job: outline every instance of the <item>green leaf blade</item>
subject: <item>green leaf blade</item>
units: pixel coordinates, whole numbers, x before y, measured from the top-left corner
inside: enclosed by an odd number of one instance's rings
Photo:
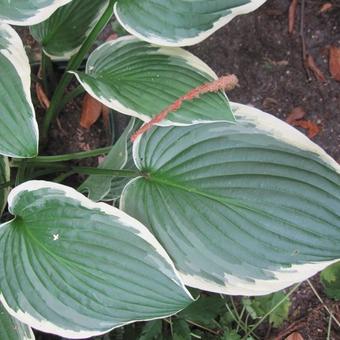
[[[7,156],[21,158],[27,158],[36,156],[38,148],[38,128],[36,120],[30,92],[30,68],[28,59],[23,45],[17,33],[8,24],[0,24],[0,64],[2,75],[0,79],[0,95],[2,99],[0,103],[0,154]]]
[[[118,210],[105,204],[96,204],[70,188],[52,183],[40,181],[31,181],[21,185],[12,191],[9,197],[9,210],[16,218],[0,227],[0,252],[5,255],[6,262],[0,266],[1,300],[7,309],[20,320],[37,329],[71,338],[83,338],[104,333],[112,329],[134,321],[156,319],[174,314],[191,302],[191,297],[179,278],[171,261],[163,249],[145,227],[135,220]]]
[[[77,52],[96,23],[103,14],[109,4],[109,1],[97,0],[73,0],[72,2],[60,8],[51,16],[45,21],[30,28],[31,33],[35,39],[39,41],[42,45],[44,52],[53,59],[68,59]]]
[[[158,0],[118,0],[115,5],[115,15],[121,24],[127,31],[141,39],[158,45],[169,46],[185,46],[197,44],[208,37],[231,20],[238,15],[250,12],[262,5],[267,0],[242,0],[234,1],[230,0],[190,1],[172,0],[174,1]]]
[[[0,5],[0,22],[4,22],[9,24],[23,26],[27,26],[36,24],[45,20],[56,10],[60,7],[68,3],[73,0],[13,0],[9,1],[5,0],[1,0]]]
[[[134,159],[138,168],[144,176],[132,181],[125,187],[121,200],[121,208],[147,226],[170,254],[186,285],[206,290],[228,294],[261,295],[277,291],[311,276],[339,258],[340,226],[340,166],[317,146],[296,130],[275,118],[255,109],[237,104],[233,106],[236,116],[237,124],[215,123],[173,128],[154,128],[139,139],[134,146]]]
[[[162,335],[162,320],[155,320],[149,322],[144,326],[140,336],[138,339],[139,340],[150,340],[159,339]]]
[[[173,339],[176,340],[192,340],[190,328],[188,324],[185,320],[179,319],[175,319],[172,326],[173,328]]]
[[[269,318],[269,322],[273,327],[278,328],[288,319],[289,311],[291,303],[289,298],[284,292],[280,291],[275,293],[263,296],[251,298],[247,298],[243,299],[243,303],[249,313],[253,319],[265,317],[270,311]]]
[[[216,75],[207,65],[187,51],[179,48],[172,49],[148,44],[133,37],[128,36],[103,44],[90,55],[88,60],[85,73],[75,72],[76,77],[88,93],[107,106],[122,113],[136,117],[146,122],[155,116],[182,96],[198,86],[216,79]],[[189,102],[184,102],[182,107],[175,112],[171,112],[166,119],[158,124],[163,126],[176,125],[189,125],[195,123],[210,121],[235,121],[227,99],[223,92],[204,94],[199,98]]]
[[[326,293],[328,297],[335,299],[335,300],[340,301],[340,262],[336,262],[322,271],[320,275],[321,282],[323,285]]]

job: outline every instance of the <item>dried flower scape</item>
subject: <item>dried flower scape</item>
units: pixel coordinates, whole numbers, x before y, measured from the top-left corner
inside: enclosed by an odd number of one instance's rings
[[[166,119],[169,113],[174,112],[180,109],[183,103],[183,102],[192,100],[198,98],[203,94],[221,91],[219,90],[229,91],[235,88],[238,84],[238,78],[234,75],[227,75],[221,77],[218,79],[208,83],[199,86],[189,91],[189,92],[182,96],[173,103],[167,107],[157,115],[151,120],[140,128],[136,133],[132,135],[131,140],[133,143],[137,138],[139,136],[149,130],[152,126],[157,124]]]

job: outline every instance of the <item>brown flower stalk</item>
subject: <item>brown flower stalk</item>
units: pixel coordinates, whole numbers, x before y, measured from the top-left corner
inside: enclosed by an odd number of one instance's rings
[[[223,76],[218,79],[208,83],[199,86],[189,91],[189,92],[182,96],[173,103],[167,107],[157,115],[151,120],[140,128],[136,133],[132,135],[131,140],[133,142],[142,134],[150,129],[154,125],[161,122],[167,117],[169,113],[176,111],[180,109],[184,101],[192,100],[198,98],[203,94],[211,92],[217,92],[221,90],[229,91],[235,88],[238,84],[238,79],[234,74],[230,75]]]

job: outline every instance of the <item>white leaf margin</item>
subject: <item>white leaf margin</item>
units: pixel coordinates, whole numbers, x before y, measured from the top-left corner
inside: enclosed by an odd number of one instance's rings
[[[147,36],[142,34],[137,31],[132,27],[126,23],[124,21],[120,16],[119,9],[119,0],[114,4],[114,13],[116,18],[126,31],[142,40],[152,43],[156,45],[173,47],[186,46],[191,46],[197,44],[201,42],[207,38],[215,32],[227,24],[238,15],[242,15],[254,11],[268,0],[250,0],[250,3],[240,6],[231,9],[231,13],[227,15],[222,17],[213,23],[213,27],[208,30],[200,32],[197,36],[190,38],[186,38],[176,41],[176,42],[163,39],[156,35],[151,35]]]
[[[31,71],[28,57],[21,39],[17,32],[8,24],[4,24],[0,22],[0,31],[2,34],[2,37],[6,39],[8,46],[4,49],[0,49],[0,53],[11,63],[16,70],[19,77],[22,83],[25,96],[25,98],[30,108],[32,116],[31,123],[32,123],[36,138],[36,154],[38,153],[39,135],[39,130],[38,125],[36,120],[35,111],[32,100],[31,93]],[[18,158],[25,158],[19,156],[15,154],[5,153],[0,150],[1,155]],[[5,37],[3,35],[3,31],[7,36]]]
[[[239,103],[231,102],[230,104],[236,117],[236,121],[243,121],[255,124],[258,129],[265,132],[273,137],[286,143],[299,148],[304,151],[311,152],[315,154],[326,163],[330,166],[338,173],[340,173],[340,165],[319,146],[308,138],[308,137],[298,130],[280,119],[270,114],[251,106],[245,105]]]
[[[274,275],[276,279],[265,280],[255,279],[251,282],[225,273],[225,285],[220,285],[212,281],[206,280],[199,276],[195,275],[189,275],[178,270],[185,285],[191,287],[216,293],[229,295],[256,296],[266,295],[286,288],[292,285],[303,281],[313,276],[330,265],[340,260],[339,259],[328,261],[324,261],[301,264],[293,264],[288,268],[282,268],[276,271],[271,271],[267,270],[267,272]],[[233,102],[229,102],[235,115],[236,121],[242,121],[256,125],[256,128],[283,142],[299,148],[304,151],[311,152],[315,154],[339,174],[340,174],[340,165],[320,147],[299,131],[285,122],[271,115],[253,107]],[[139,160],[139,148],[143,135],[139,135],[133,145],[133,158],[137,168],[141,170],[142,166]],[[129,185],[142,177],[137,177],[130,181],[124,188],[121,196],[120,205],[120,209],[124,210],[125,194]]]
[[[173,56],[178,57],[184,60],[186,64],[202,73],[211,77],[215,80],[219,79],[214,71],[204,62],[202,60],[191,53],[181,48],[177,47],[158,46],[152,45],[158,49],[155,53],[159,53],[166,56]],[[135,117],[145,122],[149,122],[152,118],[148,116],[123,105],[120,101],[114,98],[106,98],[103,96],[96,94],[91,87],[82,81],[77,73],[73,71],[69,71],[69,73],[74,74],[78,81],[83,87],[87,93],[108,107],[129,116]],[[176,122],[168,119],[165,119],[155,125],[160,126],[187,126],[195,124],[217,122],[222,121],[202,120],[193,121],[189,124]],[[107,42],[98,47],[92,54],[97,53],[104,47],[109,46],[113,46],[118,43],[126,41],[140,40],[132,35],[124,36],[112,41]],[[86,71],[90,71],[92,66],[88,64],[91,60],[91,55],[90,54],[86,67]],[[229,101],[225,93],[223,93],[228,103]]]
[[[52,182],[36,180],[32,180],[24,183],[14,188],[10,193],[8,197],[8,211],[13,214],[12,208],[23,192],[31,192],[43,189],[54,189],[63,192],[66,197],[79,201],[82,206],[89,209],[98,209],[103,213],[110,216],[118,217],[118,221],[128,229],[144,240],[153,247],[158,254],[168,263],[173,270],[176,280],[172,280],[182,289],[193,302],[195,300],[185,286],[173,262],[162,246],[146,227],[142,223],[118,209],[106,203],[95,203],[74,189],[64,185]],[[77,332],[61,328],[48,321],[35,318],[29,314],[22,310],[13,310],[8,304],[1,291],[0,294],[0,301],[9,314],[18,320],[28,325],[33,328],[46,332],[74,339],[82,339],[107,333],[116,328],[142,320],[134,320],[111,328],[103,332],[89,331],[81,331]],[[143,321],[150,321],[171,316],[172,314],[156,318],[146,319]],[[5,227],[12,222],[10,221],[0,225],[0,229]],[[165,270],[164,274],[169,273]]]
[[[0,23],[3,22],[9,24],[20,26],[29,26],[37,24],[44,21],[50,17],[59,7],[63,6],[72,1],[73,0],[53,0],[50,4],[37,10],[34,15],[29,17],[25,17],[20,20],[21,19],[13,19],[5,18],[1,17],[1,13],[0,16]]]

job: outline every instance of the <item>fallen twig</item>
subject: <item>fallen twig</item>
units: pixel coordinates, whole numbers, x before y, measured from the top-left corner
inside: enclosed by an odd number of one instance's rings
[[[290,6],[289,5],[288,20],[288,31],[290,34],[293,33],[295,24],[296,14],[297,7],[298,3],[298,0],[292,0]]]
[[[312,55],[308,54],[306,57],[305,62],[305,66],[306,68],[311,70],[315,77],[315,78],[319,80],[319,81],[326,82],[326,79],[324,75],[317,65],[316,64],[314,58],[313,59]]]
[[[303,0],[301,2],[300,27],[300,36],[302,48],[302,53],[303,65],[306,72],[308,81],[311,81],[311,75],[308,67],[306,67],[306,62],[308,55],[305,41],[304,32],[304,19],[305,1]]]

